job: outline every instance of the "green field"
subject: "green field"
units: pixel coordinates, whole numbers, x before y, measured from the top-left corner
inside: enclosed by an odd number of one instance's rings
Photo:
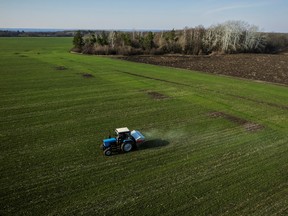
[[[134,63],[103,57],[69,54],[73,38],[0,38],[0,122],[0,152],[0,215],[201,215],[288,215],[288,87],[237,79],[177,69]],[[126,126],[140,131],[151,141],[139,146],[139,150],[124,154],[116,154],[110,157],[105,157],[99,147],[103,140],[114,128]],[[93,77],[82,76],[90,73]],[[153,95],[162,96],[154,99]]]

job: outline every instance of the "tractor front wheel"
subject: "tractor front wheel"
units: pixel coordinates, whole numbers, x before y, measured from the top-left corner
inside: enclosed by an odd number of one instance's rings
[[[112,154],[112,150],[109,148],[104,150],[104,155],[107,156],[111,156]]]
[[[122,151],[125,152],[130,152],[132,150],[133,146],[131,143],[123,143],[121,146]]]

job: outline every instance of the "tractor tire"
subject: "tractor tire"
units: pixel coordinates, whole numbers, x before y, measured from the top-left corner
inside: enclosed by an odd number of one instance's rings
[[[133,147],[132,143],[123,143],[121,146],[121,150],[124,152],[130,152],[133,148]]]
[[[112,150],[109,148],[104,150],[104,155],[107,156],[111,156],[112,154]]]

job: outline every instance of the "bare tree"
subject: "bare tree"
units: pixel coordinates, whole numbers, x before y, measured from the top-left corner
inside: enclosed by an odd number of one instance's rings
[[[116,34],[115,31],[111,31],[109,34],[108,39],[110,45],[113,49],[115,46],[115,38]]]
[[[261,48],[263,45],[264,38],[258,30],[258,27],[252,25],[252,26],[245,22],[241,21],[227,21],[225,23],[210,27],[203,38],[203,42],[206,47],[208,52],[218,51],[225,53],[231,53],[243,51],[254,51]]]
[[[223,27],[219,25],[217,26],[212,26],[206,30],[206,33],[203,38],[202,41],[205,48],[206,53],[210,53],[214,51],[220,51],[220,50],[222,46],[221,42],[222,40]]]

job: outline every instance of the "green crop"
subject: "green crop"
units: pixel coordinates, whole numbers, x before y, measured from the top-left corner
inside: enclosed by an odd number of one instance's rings
[[[0,145],[1,149],[0,158],[0,215],[7,215],[218,215],[287,215],[288,197],[288,90],[286,86],[282,86],[182,70],[123,61],[106,57],[88,56],[68,53],[72,43],[72,38],[0,38]],[[126,127],[140,130],[146,137],[148,142],[141,145],[137,151],[105,157],[99,147],[104,139],[117,127]]]

